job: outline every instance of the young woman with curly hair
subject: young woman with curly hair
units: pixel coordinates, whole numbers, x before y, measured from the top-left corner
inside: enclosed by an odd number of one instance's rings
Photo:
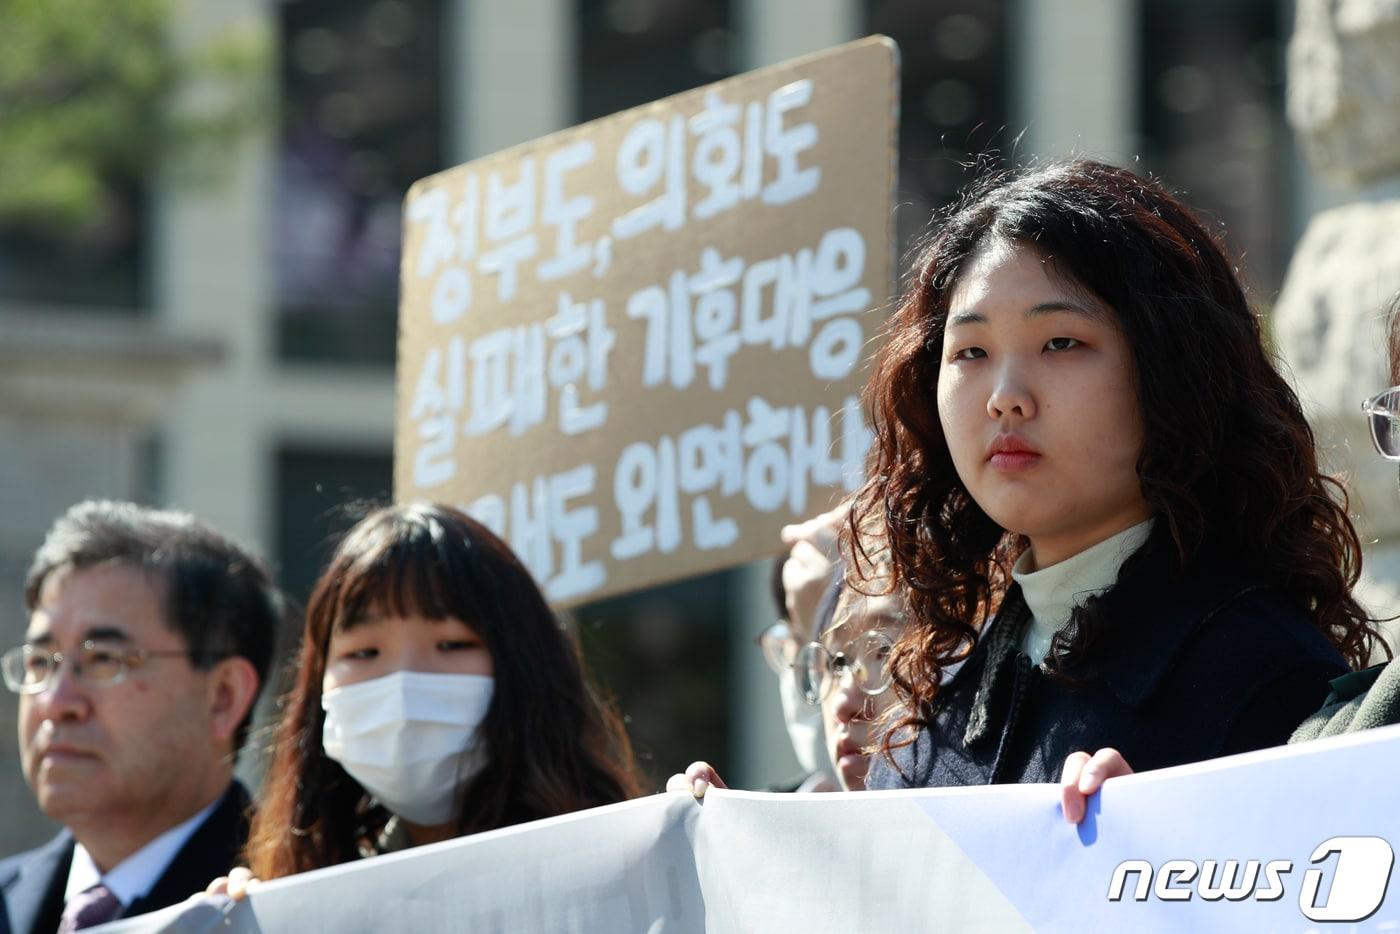
[[[247,847],[248,868],[256,879],[276,878],[384,852],[626,800],[639,793],[628,742],[618,718],[590,687],[575,643],[560,626],[530,575],[506,545],[483,526],[453,508],[422,503],[380,509],[359,522],[339,544],[311,594],[294,687],[284,705],[273,756]],[[250,872],[241,868],[228,888],[240,895]]]
[[[1400,723],[1400,661],[1389,661],[1349,673],[1333,680],[1323,706],[1301,723],[1287,742],[1298,743]],[[1400,295],[1393,300],[1387,318],[1390,387],[1365,401],[1362,407],[1370,427],[1374,448],[1385,459],[1400,462]],[[1133,773],[1133,769],[1118,748],[1104,747],[1093,753],[1078,750],[1067,758],[1061,778],[1063,816],[1076,824],[1086,815],[1087,797],[1097,792],[1107,779]]]
[[[1080,160],[983,180],[941,218],[916,267],[867,389],[876,436],[869,479],[856,497],[848,531],[856,586],[860,588],[861,541],[878,540],[912,617],[890,660],[901,702],[866,784],[874,788],[1056,781],[1070,752],[1117,747],[1139,768],[1157,768],[1281,743],[1327,694],[1328,681],[1367,659],[1378,634],[1352,595],[1361,553],[1340,487],[1318,470],[1312,430],[1267,350],[1234,268],[1213,236],[1162,187],[1117,167]]]

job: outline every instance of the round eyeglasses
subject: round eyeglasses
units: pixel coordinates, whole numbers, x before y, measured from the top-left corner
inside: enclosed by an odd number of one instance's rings
[[[886,664],[894,645],[890,636],[878,630],[869,630],[855,637],[834,653],[818,642],[809,643],[799,651],[795,665],[798,684],[806,703],[818,706],[829,693],[834,683],[848,673],[852,677],[854,685],[866,695],[875,696],[883,693],[891,684],[891,675]]]
[[[1373,443],[1380,454],[1386,459],[1400,461],[1400,387],[1393,387],[1363,401],[1362,410],[1367,416]]]
[[[787,620],[779,619],[759,633],[755,640],[762,653],[765,662],[774,673],[780,675],[793,668],[798,654],[796,643]]]
[[[10,649],[0,657],[0,672],[8,689],[19,694],[36,694],[48,690],[64,660],[69,662],[75,675],[89,685],[102,686],[120,683],[132,669],[140,667],[148,658],[165,657],[182,657],[194,660],[191,652],[183,650],[149,650],[87,639],[75,652],[65,653],[27,644]]]

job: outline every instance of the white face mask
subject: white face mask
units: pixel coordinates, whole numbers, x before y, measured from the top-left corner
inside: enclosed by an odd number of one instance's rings
[[[400,671],[383,677],[327,691],[321,699],[325,715],[323,742],[324,751],[388,809],[412,823],[430,826],[444,824],[455,819],[460,788],[484,768],[488,755],[478,731],[493,695],[494,680],[487,676]]]
[[[826,747],[821,708],[805,703],[801,690],[797,687],[795,671],[788,669],[779,674],[780,695],[785,723],[793,750],[802,768],[809,773],[821,772],[834,778],[835,774]]]

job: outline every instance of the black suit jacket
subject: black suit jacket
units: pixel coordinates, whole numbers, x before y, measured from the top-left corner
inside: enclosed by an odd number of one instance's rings
[[[204,889],[211,880],[227,873],[236,863],[247,837],[250,799],[242,785],[234,781],[215,808],[177,854],[149,892],[125,908],[122,918],[154,911],[179,902]],[[0,861],[0,934],[53,934],[62,914],[64,892],[74,849],[74,839],[66,829],[44,846]]]

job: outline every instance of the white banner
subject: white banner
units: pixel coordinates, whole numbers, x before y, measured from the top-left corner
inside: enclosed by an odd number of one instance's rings
[[[535,932],[793,932],[797,934],[938,930],[1349,931],[1400,931],[1400,899],[1391,883],[1395,844],[1400,843],[1400,726],[1115,780],[1092,802],[1084,825],[1067,825],[1060,816],[1056,786],[1034,785],[874,793],[775,795],[711,790],[702,805],[683,795],[662,795],[266,883],[242,904],[207,898],[100,929],[106,931],[314,932],[440,930]]]

